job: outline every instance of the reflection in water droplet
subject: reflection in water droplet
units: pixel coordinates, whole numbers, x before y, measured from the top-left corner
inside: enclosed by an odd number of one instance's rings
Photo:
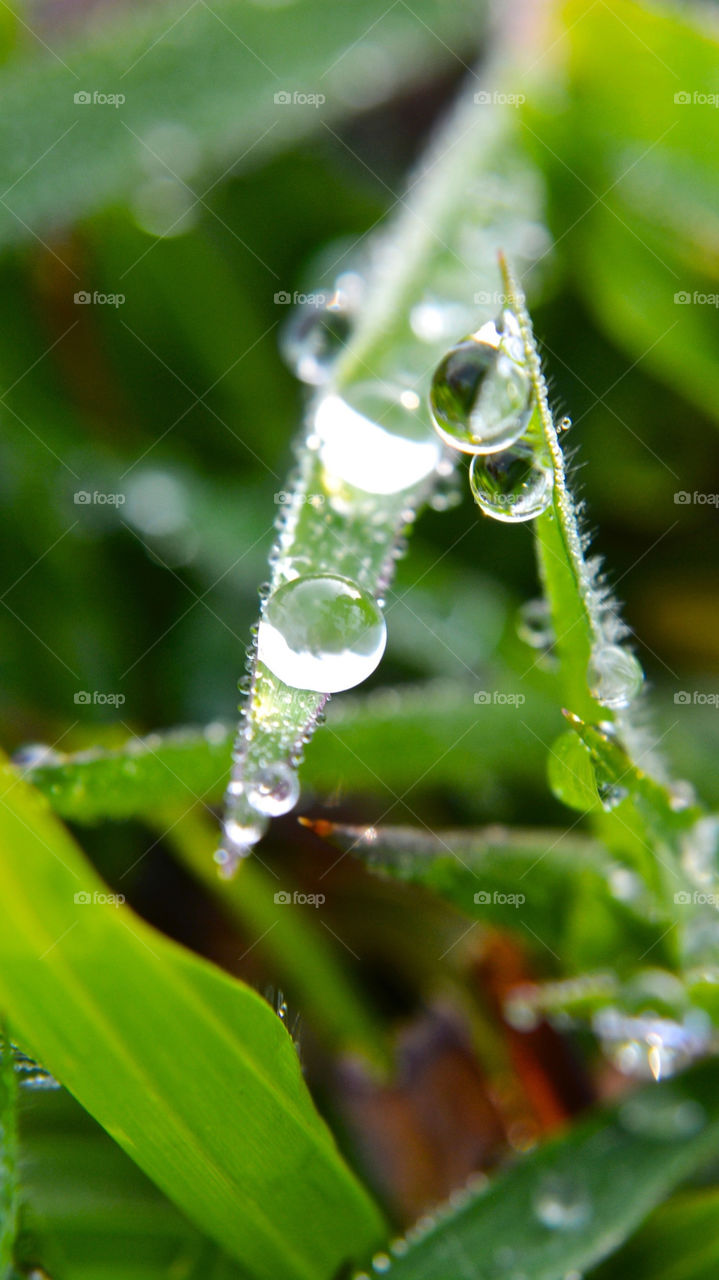
[[[332,694],[353,687],[369,677],[378,665],[384,651],[386,640],[386,624],[376,602],[351,581],[337,576],[323,574],[300,577],[281,586],[267,602],[258,631],[258,657],[278,678],[291,687]]]
[[[446,354],[434,373],[430,393],[430,408],[436,429],[443,441],[455,449],[474,454],[490,454],[506,448],[522,435],[529,419],[531,381],[524,363],[524,351],[516,320],[510,312],[503,312],[500,329],[492,322],[484,326],[474,335],[461,341]]]
[[[641,1079],[661,1079],[670,1077],[693,1060],[707,1053],[711,1044],[711,1023],[702,1010],[691,1009],[680,1019],[660,1017],[651,1012],[638,1016],[629,1015],[615,1008],[605,1008],[598,1011],[593,1017],[593,1029],[598,1036],[603,1050],[621,1073]]]
[[[24,771],[30,771],[37,768],[62,764],[66,757],[47,744],[33,743],[21,747],[12,755],[12,763],[15,767]]]
[[[333,289],[316,291],[305,296],[307,300],[293,313],[280,336],[280,348],[283,358],[298,378],[311,385],[321,385],[328,380],[335,362],[344,349],[351,334],[362,291],[362,280],[357,274],[348,272],[337,280]]]
[[[337,477],[357,489],[376,494],[392,494],[419,483],[435,469],[441,453],[439,442],[422,415],[420,399],[414,391],[368,382],[348,387],[342,396],[330,394],[323,398],[317,408],[314,426],[320,441],[319,452],[322,463],[331,477]]]
[[[271,817],[281,815],[290,811],[298,801],[300,792],[299,780],[295,771],[281,761],[261,770],[248,782],[247,795],[249,803],[260,813]]]
[[[705,889],[717,882],[719,871],[717,856],[719,848],[719,817],[707,816],[698,820],[683,839],[681,847],[681,867],[695,886]]]
[[[502,522],[514,523],[536,518],[550,506],[553,493],[553,474],[551,468],[538,460],[530,445],[519,443],[508,450],[488,456],[474,456],[469,473],[470,487],[476,502],[484,513]]]
[[[591,1203],[585,1189],[575,1176],[553,1173],[545,1176],[536,1189],[532,1199],[533,1209],[540,1222],[548,1229],[571,1230],[584,1226],[591,1216]]]
[[[602,706],[612,709],[621,709],[627,707],[640,691],[644,678],[641,666],[630,650],[623,646],[615,645],[602,645],[593,650],[587,673],[587,679],[590,693]]]
[[[552,622],[549,603],[545,598],[541,597],[523,603],[518,611],[517,626],[517,634],[522,641],[534,649],[547,651],[554,643],[556,638]]]

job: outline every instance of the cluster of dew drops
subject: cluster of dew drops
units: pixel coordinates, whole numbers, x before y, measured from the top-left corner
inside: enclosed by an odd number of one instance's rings
[[[450,348],[434,371],[427,413],[416,390],[401,380],[365,379],[338,390],[331,385],[334,366],[351,333],[361,303],[363,283],[355,272],[340,275],[332,292],[299,309],[284,332],[281,351],[297,377],[317,390],[305,445],[318,456],[328,492],[343,484],[360,495],[394,495],[447,473],[447,450],[471,455],[470,488],[482,512],[504,522],[528,521],[541,513],[552,499],[553,470],[524,436],[530,416],[532,392],[517,320],[510,311]],[[386,644],[386,625],[380,602],[353,580],[326,572],[292,573],[265,598],[256,638],[256,657],[287,687],[329,694],[353,688],[369,677],[379,664]],[[269,818],[291,811],[300,796],[294,763],[277,761],[253,771],[247,769],[244,746],[240,738],[227,793],[222,847],[216,855],[222,874],[231,874],[241,859],[262,836]]]
[[[342,484],[359,495],[392,495],[448,473],[448,457],[471,455],[469,482],[473,498],[484,515],[508,524],[529,521],[546,511],[553,499],[554,473],[546,447],[531,431],[533,392],[525,346],[516,315],[510,309],[450,347],[435,369],[429,395],[429,415],[409,379],[364,379],[337,390],[332,384],[334,367],[351,334],[362,303],[363,280],[356,272],[338,276],[331,294],[317,294],[291,317],[282,339],[282,354],[297,377],[316,390],[305,445],[318,456],[328,493]],[[280,586],[266,594],[256,635],[256,656],[286,687],[329,694],[353,688],[369,677],[379,664],[386,644],[386,625],[380,602],[353,580],[328,572],[300,573],[291,567]],[[295,761],[276,761],[248,772],[242,731],[227,792],[222,846],[216,856],[222,874],[229,875],[264,833],[269,818],[289,812],[300,798]],[[591,691],[602,706],[625,707],[641,685],[642,673],[632,654],[619,645],[597,646],[588,675]]]

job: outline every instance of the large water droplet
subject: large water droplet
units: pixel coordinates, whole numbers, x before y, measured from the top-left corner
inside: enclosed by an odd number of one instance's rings
[[[649,1011],[641,1016],[628,1015],[615,1008],[609,1007],[598,1011],[593,1018],[593,1028],[600,1040],[603,1050],[621,1073],[639,1078],[658,1080],[672,1076],[692,1061],[708,1052],[711,1042],[711,1024],[702,1010],[690,1009],[681,1019],[660,1017]]]
[[[361,286],[360,278],[353,273],[348,273],[337,280],[332,290],[319,291],[306,295],[306,300],[291,316],[280,337],[280,348],[283,358],[298,378],[311,385],[321,385],[327,381],[337,359],[342,352],[351,334],[358,306]]]
[[[434,373],[430,393],[430,407],[436,429],[443,441],[455,449],[474,454],[489,454],[506,448],[522,435],[529,419],[531,382],[524,360],[524,351],[516,320],[511,313],[504,312],[499,329],[493,322],[483,326],[478,332],[455,345],[444,357]]]
[[[591,1215],[591,1203],[585,1189],[576,1178],[554,1172],[545,1176],[536,1189],[532,1199],[533,1209],[540,1222],[549,1229],[569,1230],[581,1228],[588,1220]]]
[[[623,646],[615,645],[600,645],[592,653],[587,673],[587,679],[590,693],[602,706],[612,709],[621,709],[627,707],[640,691],[644,677],[641,666],[630,650]]]
[[[290,811],[298,801],[300,792],[299,780],[295,771],[281,761],[261,769],[248,783],[247,794],[249,803],[260,813],[272,817],[281,815]]]
[[[419,395],[413,390],[380,383],[367,382],[347,387],[342,396],[328,393],[317,407],[314,426],[319,442],[319,456],[330,477],[337,477],[355,488],[374,494],[393,494],[416,484],[434,471],[441,455],[439,441],[425,420]]]
[[[492,518],[509,523],[521,522],[535,518],[547,509],[551,502],[553,491],[553,474],[550,467],[539,460],[529,444],[518,443],[506,451],[486,456],[474,456],[469,473],[471,491],[480,509]]]
[[[258,633],[258,657],[278,678],[291,687],[326,693],[334,693],[354,687],[369,677],[378,665],[384,651],[386,640],[386,624],[377,603],[354,583],[342,577],[322,574],[301,577],[281,586],[267,602]]]

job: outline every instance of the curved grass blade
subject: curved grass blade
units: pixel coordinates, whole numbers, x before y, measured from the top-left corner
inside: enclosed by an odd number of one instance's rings
[[[514,932],[552,968],[561,960],[562,972],[581,972],[605,965],[619,974],[629,972],[650,948],[658,964],[662,956],[661,939],[667,923],[648,894],[622,902],[622,868],[597,842],[574,832],[487,827],[479,830],[430,833],[406,827],[356,828],[320,821],[308,824],[337,847],[363,860],[374,872],[434,891],[482,925],[497,925]]]
[[[348,579],[370,598],[382,597],[415,516],[439,477],[452,470],[433,430],[426,405],[431,372],[447,345],[496,312],[502,290],[495,252],[500,242],[527,246],[526,226],[539,220],[541,196],[524,160],[518,159],[510,111],[478,106],[473,92],[466,93],[431,147],[393,225],[379,237],[368,254],[358,322],[332,373],[309,406],[296,477],[286,487],[290,494],[272,561],[272,578],[260,623],[260,638],[274,594],[305,575],[328,574]],[[235,765],[220,865],[230,875],[267,826],[247,793],[266,769],[296,767],[329,695],[289,685],[254,653],[250,658],[250,686],[235,749]],[[354,396],[389,396],[366,420],[356,409],[349,425],[346,408]],[[361,452],[352,443],[359,421],[370,424],[370,435]],[[388,416],[391,424],[386,434],[381,427]]]
[[[279,1274],[299,1280],[330,1280],[341,1263],[374,1240],[382,1226],[376,1209],[341,1159],[306,1090],[292,1041],[267,1004],[254,992],[161,936],[126,908],[108,903],[104,885],[39,797],[7,765],[2,769],[0,897],[13,904],[0,933],[0,1003],[18,1041],[53,1072],[165,1193],[258,1280],[272,1280]]]
[[[568,1274],[581,1274],[618,1248],[675,1186],[716,1155],[719,1150],[719,1075],[715,1061],[692,1070],[679,1079],[643,1089],[613,1109],[598,1113],[563,1137],[541,1147],[492,1182],[483,1194],[466,1193],[462,1207],[446,1205],[408,1234],[378,1270],[396,1280],[445,1280],[449,1275],[468,1280],[503,1280],[510,1275],[528,1275],[534,1280],[563,1280]]]

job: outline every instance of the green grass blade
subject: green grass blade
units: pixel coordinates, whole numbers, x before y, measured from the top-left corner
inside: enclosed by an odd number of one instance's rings
[[[272,1280],[279,1274],[299,1280],[330,1280],[340,1263],[376,1238],[381,1224],[376,1210],[341,1159],[305,1088],[293,1043],[267,1004],[254,992],[159,935],[126,908],[91,900],[106,889],[39,797],[6,766],[2,774],[0,896],[14,908],[6,913],[0,941],[0,1002],[19,1041],[53,1072],[165,1193],[228,1252],[241,1259],[249,1277]]]
[[[7,1042],[7,1036],[1,1036],[0,1041],[0,1280],[5,1280],[10,1274],[14,1256],[18,1222],[19,1197],[18,1178],[17,1086],[13,1054]]]
[[[659,942],[667,924],[647,894],[632,902],[622,902],[618,896],[617,864],[598,843],[573,831],[490,828],[432,833],[407,827],[355,828],[320,822],[316,829],[340,849],[362,859],[374,872],[431,890],[483,925],[498,925],[513,932],[552,969],[561,960],[562,972],[578,972],[604,965],[618,973],[629,971],[650,948],[658,964],[661,953]]]
[[[491,1183],[487,1190],[457,1210],[447,1205],[424,1235],[419,1229],[405,1254],[394,1258],[387,1272],[393,1280],[445,1280],[449,1275],[467,1280],[499,1280],[512,1275],[528,1275],[534,1280],[561,1280],[571,1273],[582,1273],[619,1247],[666,1194],[719,1151],[719,1081],[715,1062],[673,1080],[642,1091],[608,1112],[599,1112],[565,1136],[543,1146]]]
[[[477,33],[476,6],[464,2],[448,8],[433,0],[388,8],[382,0],[337,6],[325,0],[302,0],[288,12],[237,0],[213,0],[212,4],[177,1],[98,15],[81,36],[57,37],[38,54],[17,56],[0,70],[0,92],[4,105],[0,131],[0,183],[5,196],[0,207],[0,243],[43,233],[117,201],[135,201],[147,189],[148,177],[173,182],[180,210],[206,208],[205,193],[213,186],[211,174],[241,163],[315,129],[347,111],[340,92],[351,76],[351,48],[374,27],[392,64],[393,88],[407,82],[429,60],[445,61],[453,43],[470,46]],[[322,93],[326,101],[319,106],[274,102],[275,93]],[[123,95],[120,105],[74,99],[77,95]]]

